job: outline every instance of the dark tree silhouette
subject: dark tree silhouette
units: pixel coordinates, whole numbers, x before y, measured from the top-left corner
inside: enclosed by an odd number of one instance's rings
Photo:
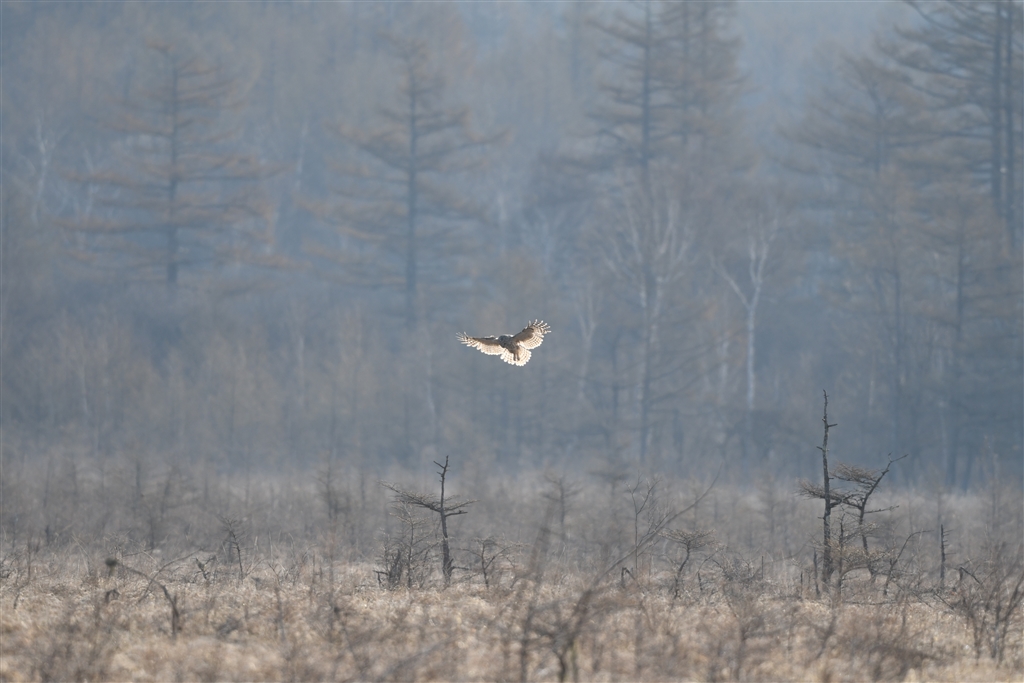
[[[267,246],[270,237],[271,205],[260,195],[260,181],[281,170],[239,150],[240,121],[236,116],[245,103],[245,82],[191,50],[171,43],[152,41],[148,44],[149,74],[110,124],[120,135],[109,164],[79,172],[69,172],[68,177],[85,185],[91,202],[81,216],[64,223],[81,237],[74,242],[78,252],[92,264],[143,279],[161,278],[172,291],[178,285],[183,270],[237,264],[273,261]]]

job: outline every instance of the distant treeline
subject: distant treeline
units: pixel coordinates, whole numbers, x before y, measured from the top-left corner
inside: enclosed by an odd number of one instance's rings
[[[633,467],[700,476],[724,469],[739,481],[760,470],[793,476],[814,472],[821,390],[829,392],[838,457],[870,467],[907,454],[895,477],[962,489],[992,477],[1022,478],[1024,427],[1023,171],[1024,8],[1016,1],[914,3],[905,25],[879,28],[874,40],[855,53],[823,55],[803,101],[769,112],[743,69],[735,2],[525,3],[3,3],[2,259],[0,317],[2,458],[29,460],[54,449],[97,456],[140,453],[227,468],[305,466],[342,456],[370,467],[422,466],[447,454],[465,454],[506,468],[571,461],[590,471]],[[540,317],[553,331],[528,365],[514,368],[463,348],[455,336],[512,333]],[[751,122],[767,116],[785,123],[767,140]]]

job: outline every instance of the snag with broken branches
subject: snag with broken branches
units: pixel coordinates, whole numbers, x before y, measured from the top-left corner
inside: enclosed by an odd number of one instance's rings
[[[445,485],[449,467],[449,459],[447,455],[444,463],[433,462],[440,468],[438,474],[440,481],[440,494],[437,498],[429,494],[420,494],[403,489],[392,483],[381,482],[382,486],[390,490],[396,494],[396,501],[408,506],[421,508],[436,513],[439,517],[441,533],[442,565],[442,572],[445,585],[450,585],[454,566],[451,552],[448,529],[448,518],[468,513],[465,508],[478,501],[455,498],[446,499]]]

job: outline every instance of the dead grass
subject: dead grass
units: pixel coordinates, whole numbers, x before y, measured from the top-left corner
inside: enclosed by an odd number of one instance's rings
[[[941,602],[909,599],[836,605],[779,593],[769,584],[736,586],[718,581],[712,590],[691,590],[677,600],[655,585],[600,586],[578,638],[559,665],[558,614],[571,614],[587,585],[576,576],[535,588],[526,581],[486,589],[477,581],[465,581],[450,588],[386,591],[370,584],[371,565],[337,566],[334,585],[325,584],[314,571],[287,572],[261,565],[241,581],[224,571],[208,582],[184,561],[159,575],[181,610],[181,632],[172,635],[169,603],[157,587],[122,568],[106,576],[106,568],[54,561],[38,566],[30,584],[14,573],[0,587],[0,633],[3,643],[0,678],[7,681],[38,680],[200,680],[518,680],[524,667],[529,680],[719,680],[943,680],[976,681],[1020,680],[1023,666],[1019,623],[1002,667],[987,657],[976,658],[968,625]]]
[[[889,586],[863,568],[848,572],[839,597],[815,590],[812,556],[820,513],[783,485],[766,492],[720,487],[672,524],[681,533],[659,537],[633,560],[633,506],[602,483],[578,482],[568,508],[547,510],[543,476],[478,481],[480,503],[452,526],[456,569],[452,586],[443,589],[433,531],[425,525],[421,588],[386,590],[377,581],[382,540],[402,530],[388,514],[388,494],[360,478],[338,479],[336,514],[330,518],[314,478],[232,480],[182,468],[149,474],[134,494],[115,494],[111,480],[71,479],[65,484],[30,471],[6,472],[0,502],[0,681],[168,681],[575,680],[598,681],[736,680],[863,681],[1018,681],[1024,678],[1024,621],[1019,607],[1008,621],[1002,617],[1022,569],[1021,518],[1016,496],[946,497],[937,503],[921,493],[885,491],[900,507],[881,516],[872,549],[905,548]],[[700,486],[664,480],[656,510],[684,509]],[[940,520],[951,532],[945,583],[939,581],[937,536],[923,532]],[[486,587],[473,553],[488,538],[504,553],[491,566]],[[684,550],[677,540],[700,530],[714,531],[687,560],[675,583]],[[1006,630],[995,657],[991,654],[997,627]]]

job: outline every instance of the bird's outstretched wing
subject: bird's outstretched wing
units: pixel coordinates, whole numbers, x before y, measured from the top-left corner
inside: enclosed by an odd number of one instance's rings
[[[471,337],[463,333],[457,335],[459,340],[468,346],[475,348],[488,355],[499,355],[504,362],[517,366],[523,366],[529,361],[532,355],[530,349],[536,348],[542,343],[544,335],[550,332],[550,327],[542,321],[534,320],[525,329],[513,336],[489,337]]]
[[[488,355],[498,355],[507,354],[508,352],[505,348],[501,346],[497,338],[493,337],[484,337],[478,338],[469,336],[464,333],[459,333],[457,336],[460,341],[470,347],[475,348]]]
[[[550,333],[551,329],[547,324],[539,320],[535,320],[520,332],[513,336],[513,341],[525,349],[532,349],[538,347],[543,341],[544,335]]]

